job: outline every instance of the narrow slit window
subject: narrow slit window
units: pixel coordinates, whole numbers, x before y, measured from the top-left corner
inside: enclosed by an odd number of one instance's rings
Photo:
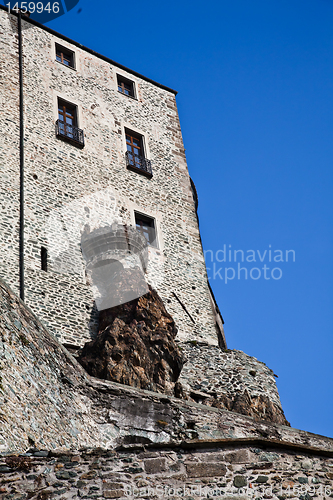
[[[41,270],[47,272],[47,250],[46,248],[42,246],[41,249]]]

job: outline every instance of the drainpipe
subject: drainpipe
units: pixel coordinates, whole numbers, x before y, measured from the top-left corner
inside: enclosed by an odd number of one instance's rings
[[[23,69],[22,46],[22,36],[21,15],[21,11],[18,12],[18,35],[19,57],[19,96],[20,118],[20,209],[19,232],[19,271],[20,293],[21,300],[24,301],[24,120],[23,97]]]

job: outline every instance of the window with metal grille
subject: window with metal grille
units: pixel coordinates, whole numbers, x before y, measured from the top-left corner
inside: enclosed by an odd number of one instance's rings
[[[66,65],[67,66],[74,68],[74,52],[71,51],[61,46],[56,44],[56,60]]]
[[[67,102],[61,99],[58,99],[58,119],[56,123],[56,135],[69,140],[70,142],[75,143],[81,147],[85,146],[84,145],[84,137],[83,130],[79,129],[77,125],[77,107],[73,104]]]
[[[145,157],[144,145],[143,136],[127,129],[125,129],[126,143],[126,160],[127,168],[142,174],[150,178],[152,177],[151,161]]]
[[[135,221],[137,230],[144,236],[150,246],[157,247],[157,243],[155,223],[154,219],[139,213],[135,212]]]
[[[58,102],[58,119],[62,122],[65,131],[65,135],[72,136],[72,129],[77,126],[77,119],[76,106],[70,104],[63,101],[59,99]]]
[[[117,75],[117,77],[118,91],[128,96],[135,98],[134,83],[134,82],[123,77],[119,75]]]
[[[130,165],[134,166],[141,169],[142,160],[144,157],[143,141],[141,136],[130,131],[126,131],[126,147],[128,154],[128,158]]]

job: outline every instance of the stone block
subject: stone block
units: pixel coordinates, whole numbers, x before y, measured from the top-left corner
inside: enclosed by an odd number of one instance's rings
[[[123,484],[119,482],[108,482],[104,484],[103,487],[104,490],[119,490],[123,488]]]
[[[166,462],[166,458],[154,458],[145,460],[144,461],[145,470],[147,474],[156,474],[164,471],[167,470]]]
[[[236,488],[241,488],[246,486],[247,484],[247,478],[245,476],[237,475],[234,478],[234,479],[233,483]]]
[[[81,475],[80,477],[81,481],[83,479],[89,479],[87,480],[93,479],[97,475],[96,471],[92,470],[93,471],[90,471]]]
[[[217,453],[205,453],[203,457],[201,458],[206,462],[222,462],[224,461],[224,457],[223,453],[219,452],[215,452]]]
[[[283,481],[282,486],[283,489],[293,488],[294,484],[295,485],[294,481],[290,480],[285,480],[287,481]]]
[[[269,478],[268,477],[268,476],[259,475],[255,481],[257,483],[261,483],[259,484],[265,483],[267,482]]]
[[[226,474],[226,467],[224,464],[211,462],[212,463],[203,463],[189,463],[185,464],[186,466],[187,473],[189,477],[218,477],[222,476]]]
[[[140,459],[144,459],[155,458],[160,456],[160,453],[158,452],[142,452],[138,454],[137,458]]]
[[[301,484],[307,484],[308,482],[308,478],[306,477],[298,477],[298,482]]]
[[[225,460],[230,463],[240,464],[245,463],[249,463],[251,462],[250,451],[246,449],[242,449],[244,450],[239,450],[230,452],[225,454]]]
[[[105,490],[103,493],[104,498],[119,498],[123,496],[124,496],[124,490],[122,489],[120,490]]]
[[[223,496],[223,500],[249,500],[249,497],[245,495],[244,496],[240,495],[225,495],[227,496]]]

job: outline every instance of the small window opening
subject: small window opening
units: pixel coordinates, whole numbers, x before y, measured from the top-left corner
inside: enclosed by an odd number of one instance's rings
[[[154,219],[138,213],[135,213],[135,221],[137,230],[144,236],[147,241],[148,245],[155,247],[157,247],[156,235],[156,231]]]
[[[42,246],[41,249],[41,269],[46,272],[47,272],[47,250],[46,248]]]
[[[56,45],[56,60],[66,65],[67,66],[74,68],[74,52],[71,51],[59,45]]]
[[[118,75],[117,76],[118,91],[126,95],[131,97],[135,97],[134,88],[134,82]]]

